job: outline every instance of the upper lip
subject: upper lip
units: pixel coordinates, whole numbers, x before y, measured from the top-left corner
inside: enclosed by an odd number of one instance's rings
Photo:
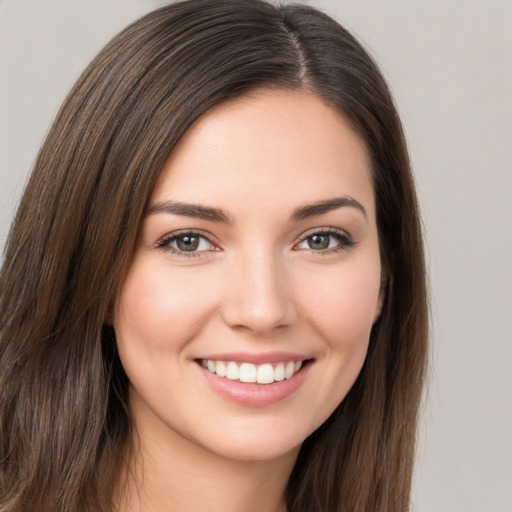
[[[301,354],[290,352],[277,352],[262,353],[243,353],[239,352],[208,354],[195,359],[201,360],[224,361],[231,361],[241,363],[251,363],[257,365],[268,363],[276,363],[288,361],[304,361],[312,358],[311,354]]]

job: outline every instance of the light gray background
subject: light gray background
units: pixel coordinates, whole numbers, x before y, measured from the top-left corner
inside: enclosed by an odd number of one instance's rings
[[[394,92],[406,129],[423,210],[431,274],[433,326],[432,333],[431,380],[424,406],[414,490],[415,512],[512,512],[512,120],[512,0],[314,0],[305,2],[324,9],[351,29],[378,58]],[[5,242],[8,227],[39,146],[63,98],[83,68],[108,39],[129,22],[164,2],[155,0],[0,0],[0,250]]]

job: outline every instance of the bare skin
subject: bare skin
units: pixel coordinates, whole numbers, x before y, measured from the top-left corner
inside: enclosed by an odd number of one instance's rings
[[[144,459],[138,458],[135,467],[135,474],[128,476],[128,493],[123,495],[121,512],[183,512],[187,511],[222,512],[287,512],[284,495],[288,479],[297,455],[298,450],[285,454],[276,460],[266,461],[240,461],[226,460],[198,449],[182,438],[176,438],[174,443],[160,444],[158,437],[158,426],[144,425],[144,429],[154,430],[155,436],[143,440],[144,446],[139,446],[138,453],[144,453]]]

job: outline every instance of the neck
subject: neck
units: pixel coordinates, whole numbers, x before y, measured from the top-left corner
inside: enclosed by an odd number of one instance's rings
[[[125,470],[119,508],[120,512],[197,512],[240,512],[286,512],[285,494],[287,483],[298,453],[298,449],[271,460],[244,461],[228,459],[204,449],[175,433],[166,432],[164,438],[148,425],[139,425],[137,431],[133,438],[132,456]]]

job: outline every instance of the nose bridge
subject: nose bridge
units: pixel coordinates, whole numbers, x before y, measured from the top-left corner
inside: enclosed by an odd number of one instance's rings
[[[226,292],[224,312],[225,321],[233,327],[245,328],[259,334],[265,334],[278,327],[282,327],[293,322],[295,318],[295,314],[288,275],[281,259],[273,248],[260,246],[255,248],[254,246],[238,253],[231,267],[229,281]]]

